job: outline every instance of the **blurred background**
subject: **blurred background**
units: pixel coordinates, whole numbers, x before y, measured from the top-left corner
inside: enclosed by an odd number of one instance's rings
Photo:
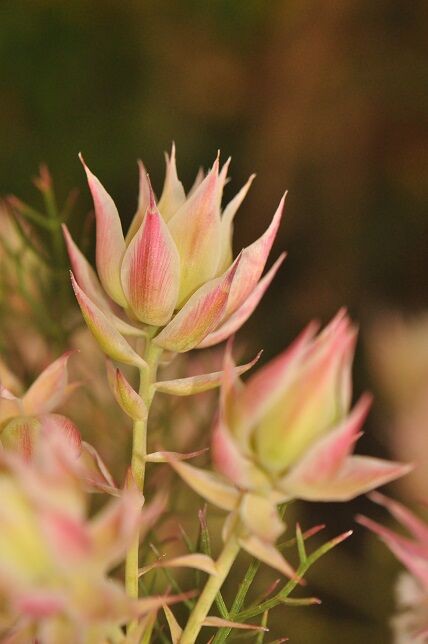
[[[258,176],[236,220],[235,249],[241,248],[265,230],[284,190],[288,189],[286,216],[271,257],[285,247],[289,256],[264,300],[238,337],[248,355],[264,347],[264,361],[283,348],[305,322],[317,316],[325,323],[342,304],[348,306],[361,328],[356,364],[356,394],[369,387],[378,395],[359,451],[421,462],[417,475],[392,490],[395,496],[417,501],[425,494],[428,481],[428,352],[428,317],[420,317],[427,308],[428,243],[428,94],[427,53],[428,3],[421,0],[276,0],[159,0],[155,1],[73,0],[1,0],[0,13],[0,194],[15,194],[32,205],[38,198],[31,181],[42,161],[49,166],[61,204],[74,186],[81,190],[69,221],[73,230],[85,228],[91,203],[77,154],[82,150],[88,163],[114,197],[126,226],[135,211],[137,196],[137,158],[142,158],[159,193],[164,173],[163,151],[176,141],[178,169],[185,186],[189,188],[200,164],[207,169],[220,148],[223,160],[232,154],[231,179],[225,198],[233,196],[253,171]],[[360,527],[354,538],[321,561],[309,576],[310,592],[324,599],[321,607],[276,609],[271,618],[273,637],[288,636],[294,643],[389,642],[388,620],[394,607],[393,587],[398,568],[391,555]],[[325,521],[330,537],[352,526],[356,511],[384,517],[369,501],[362,499],[345,506],[301,505],[295,512],[305,527]],[[25,355],[12,365],[25,380],[37,361],[38,341],[29,329]],[[12,345],[4,333],[0,346],[9,361]],[[225,593],[233,596],[240,574],[239,566]],[[6,318],[10,309],[4,288],[0,311]],[[87,249],[90,255],[93,231],[89,225]]]

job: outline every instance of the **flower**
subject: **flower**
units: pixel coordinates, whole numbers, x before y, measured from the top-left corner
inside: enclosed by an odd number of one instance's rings
[[[174,352],[184,352],[196,347],[208,347],[224,340],[237,330],[251,315],[285,257],[281,255],[263,278],[262,274],[281,219],[284,197],[265,233],[251,245],[243,249],[234,262],[232,255],[232,239],[233,219],[251,184],[253,175],[221,213],[221,201],[229,164],[228,160],[220,170],[218,158],[206,177],[200,176],[187,196],[177,176],[174,145],[171,154],[166,160],[166,178],[161,196],[157,204],[144,167],[140,161],[140,185],[138,209],[127,235],[123,235],[120,219],[114,202],[83,161],[95,207],[96,221],[96,262],[99,279],[73,241],[66,227],[64,231],[73,270],[73,286],[85,319],[104,351],[114,359],[141,367],[141,359],[122,336],[143,335],[148,327],[153,327],[154,343],[161,348]],[[125,311],[128,321],[121,315]]]
[[[396,644],[421,644],[428,641],[428,525],[412,513],[403,505],[378,493],[373,493],[369,496],[373,501],[383,506],[408,530],[412,538],[403,536],[364,516],[358,516],[357,521],[377,534],[385,543],[401,563],[406,567],[410,574],[401,574],[397,585],[398,613],[392,621]]]
[[[107,572],[119,563],[125,551],[138,532],[141,518],[142,497],[134,486],[127,489],[90,520],[86,517],[88,502],[79,480],[68,466],[74,459],[69,443],[59,434],[50,434],[38,443],[36,456],[29,462],[17,453],[4,450],[0,451],[0,488],[2,496],[0,511],[1,532],[0,537],[0,596],[1,610],[0,631],[2,641],[21,641],[61,642],[69,641],[102,642],[115,624],[119,625],[143,612],[145,605],[129,600],[121,584],[107,576]]]
[[[311,323],[289,348],[252,376],[244,385],[236,375],[229,349],[226,353],[220,409],[214,426],[212,444],[213,463],[217,472],[204,472],[185,463],[173,463],[174,468],[198,493],[219,506],[238,515],[246,533],[241,544],[253,554],[269,551],[272,557],[276,556],[270,547],[285,528],[276,511],[276,504],[294,499],[314,501],[345,501],[398,477],[410,470],[408,466],[375,458],[350,455],[372,400],[365,394],[351,411],[351,369],[356,333],[344,311],[340,311],[320,334],[316,335],[317,326]]]

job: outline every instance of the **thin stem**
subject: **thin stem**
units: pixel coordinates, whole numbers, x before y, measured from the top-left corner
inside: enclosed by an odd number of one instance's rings
[[[190,616],[184,631],[180,640],[180,644],[194,644],[206,617],[235,560],[240,548],[239,544],[235,531],[232,531],[216,563],[217,574],[210,577],[207,582],[203,591],[199,598],[197,603]]]
[[[131,466],[132,473],[136,484],[141,492],[144,492],[145,468],[145,458],[147,454],[147,424],[150,408],[154,394],[154,389],[153,385],[156,379],[157,367],[162,350],[151,342],[150,338],[147,338],[145,347],[144,356],[147,366],[140,371],[140,380],[139,393],[145,403],[147,410],[147,414],[145,420],[134,421]],[[125,576],[127,595],[133,598],[138,598],[138,578],[139,556],[139,540],[138,536],[127,552]]]

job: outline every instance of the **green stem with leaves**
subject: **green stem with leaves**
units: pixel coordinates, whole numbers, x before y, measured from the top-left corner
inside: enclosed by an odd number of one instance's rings
[[[154,388],[159,360],[162,350],[151,342],[149,336],[146,341],[145,348],[143,356],[147,365],[140,370],[140,380],[139,393],[146,406],[147,412],[145,419],[141,420],[135,421],[133,427],[133,436],[131,466],[132,475],[137,486],[142,493],[144,492],[145,470],[147,450],[147,428],[148,418],[155,391]],[[138,598],[139,541],[138,537],[131,546],[128,551],[126,559],[126,567],[125,576],[127,595],[133,598]]]
[[[204,621],[222,586],[238,554],[240,547],[236,534],[236,530],[232,530],[216,563],[217,574],[210,576],[190,616],[186,626],[180,639],[180,644],[193,644],[196,640]]]

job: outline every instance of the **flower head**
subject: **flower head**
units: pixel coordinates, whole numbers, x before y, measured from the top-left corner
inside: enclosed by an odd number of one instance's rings
[[[113,358],[134,364],[138,361],[122,336],[143,334],[146,327],[155,327],[154,343],[172,352],[184,352],[196,347],[207,347],[226,339],[248,319],[264,293],[283,259],[282,255],[262,279],[262,274],[280,222],[284,199],[280,204],[269,227],[259,239],[243,250],[233,262],[232,252],[233,219],[252,182],[252,177],[222,212],[221,207],[222,194],[227,177],[229,160],[220,168],[218,159],[205,177],[200,176],[187,196],[177,176],[174,145],[171,154],[166,160],[166,178],[160,199],[157,203],[144,167],[140,162],[140,189],[138,209],[125,238],[115,204],[98,180],[84,164],[95,207],[97,232],[96,241],[96,261],[99,280],[72,240],[66,228],[64,230],[74,274],[73,286],[86,321],[107,353]],[[115,305],[126,311],[128,322],[123,318]]]
[[[229,351],[226,352],[220,409],[214,426],[212,446],[213,462],[217,472],[204,472],[184,463],[173,463],[175,469],[198,493],[219,506],[238,515],[245,532],[243,546],[253,554],[267,561],[266,548],[270,548],[270,563],[275,566],[278,553],[270,547],[285,527],[277,514],[276,504],[293,499],[320,501],[345,501],[402,475],[409,470],[408,466],[369,457],[351,455],[370,404],[370,398],[366,394],[351,410],[351,369],[356,333],[344,311],[340,312],[318,336],[316,325],[311,324],[288,349],[257,372],[244,384],[239,380]]]

